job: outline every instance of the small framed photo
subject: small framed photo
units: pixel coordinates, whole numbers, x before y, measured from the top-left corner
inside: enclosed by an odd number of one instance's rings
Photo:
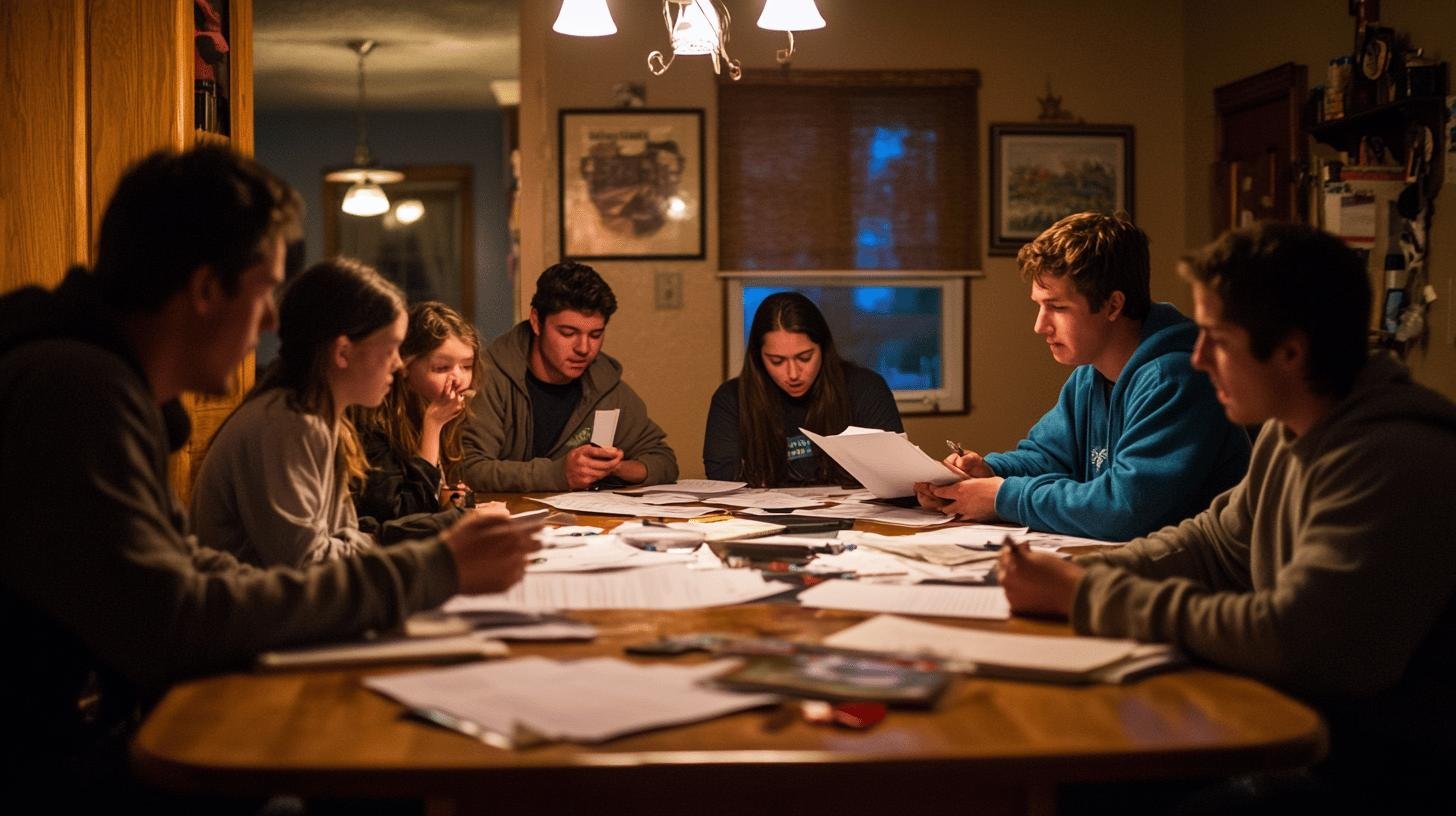
[[[560,231],[562,257],[580,259],[702,259],[705,255],[703,110],[699,109],[565,109],[560,111],[559,137]]]
[[[1003,124],[990,125],[990,255],[1012,255],[1060,218],[1078,212],[1133,213],[1134,128],[1130,125],[1047,124]]]

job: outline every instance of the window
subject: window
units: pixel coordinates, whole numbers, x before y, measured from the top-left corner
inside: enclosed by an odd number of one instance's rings
[[[728,285],[730,375],[739,371],[747,322],[763,296],[789,288],[802,290],[824,310],[845,357],[880,371],[895,392],[904,413],[965,411],[966,278],[978,273],[976,73],[972,71],[886,72],[808,72],[746,71],[742,82],[719,86],[719,257]]]

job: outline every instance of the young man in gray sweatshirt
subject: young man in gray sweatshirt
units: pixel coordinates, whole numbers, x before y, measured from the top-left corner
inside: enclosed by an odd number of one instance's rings
[[[1305,226],[1272,224],[1229,233],[1184,262],[1183,274],[1192,284],[1200,336],[1193,361],[1212,381],[1230,420],[1262,424],[1247,477],[1196,517],[1108,552],[1067,562],[1018,547],[1003,551],[998,569],[1008,598],[1017,612],[1066,615],[1079,633],[1174,643],[1196,660],[1259,678],[1306,700],[1326,716],[1331,732],[1331,756],[1307,780],[1315,791],[1346,807],[1367,797],[1375,804],[1453,797],[1446,777],[1456,764],[1456,508],[1451,488],[1456,472],[1456,405],[1412,381],[1406,368],[1386,354],[1366,355],[1371,293],[1364,265],[1355,253],[1329,234]]]

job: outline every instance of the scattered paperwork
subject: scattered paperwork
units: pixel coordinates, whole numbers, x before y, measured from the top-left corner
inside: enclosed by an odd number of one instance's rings
[[[928,527],[950,523],[954,519],[937,511],[918,508],[898,508],[877,504],[847,502],[827,507],[814,508],[795,511],[794,515],[801,516],[863,520],[900,526],[917,527]],[[749,509],[744,511],[749,514],[770,516],[774,514],[761,510]]]
[[[616,493],[625,494],[664,492],[684,493],[701,496],[705,496],[730,493],[746,487],[747,482],[703,479],[685,479],[676,482],[651,486],[619,489]]]
[[[739,665],[738,660],[728,659],[688,666],[660,664],[640,665],[609,656],[562,662],[534,656],[493,663],[365,678],[365,686],[412,708],[446,712],[447,718],[467,726],[456,729],[509,736],[527,732],[549,740],[595,743],[642,731],[700,721],[777,702],[775,695],[734,693],[699,684]]]
[[[1119,639],[1025,635],[984,631],[915,621],[892,615],[881,615],[826,637],[826,646],[874,652],[924,655],[973,665],[976,673],[1065,682],[1120,682],[1147,671],[1181,663],[1179,655],[1170,646]]]
[[[814,498],[796,496],[776,490],[766,490],[762,491],[741,491],[730,494],[713,496],[705,499],[715,504],[741,508],[782,509],[793,509],[817,507],[824,503]]]
[[[657,506],[629,497],[609,493],[587,492],[572,492],[541,498],[528,497],[535,501],[559,509],[580,513],[665,518],[688,518],[724,512],[718,508],[700,505],[676,506]]]
[[[790,589],[788,584],[765,580],[761,573],[753,570],[707,569],[690,569],[688,565],[672,564],[666,566],[592,573],[528,573],[524,579],[505,593],[482,595],[456,595],[442,607],[446,612],[463,613],[498,610],[537,611],[584,609],[681,609],[723,606],[760,600]]]
[[[617,535],[592,536],[590,543],[578,547],[566,549],[556,548],[539,550],[527,565],[527,574],[586,572],[602,570],[652,567],[677,563],[691,563],[696,560],[691,551],[686,553],[664,552],[651,552],[623,543]]]
[[[803,606],[860,611],[1001,620],[1010,619],[1010,608],[1001,587],[913,586],[838,580],[830,580],[805,590],[797,596]]]

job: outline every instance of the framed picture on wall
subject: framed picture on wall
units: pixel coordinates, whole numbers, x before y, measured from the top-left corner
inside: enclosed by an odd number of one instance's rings
[[[699,109],[638,109],[565,109],[560,112],[559,136],[560,220],[561,253],[564,259],[701,259],[705,255],[703,110]]]
[[[1134,128],[1130,125],[1050,124],[1001,124],[990,125],[990,255],[1012,255],[1060,218],[1073,213],[1089,211],[1111,214],[1121,210],[1133,216]]]

